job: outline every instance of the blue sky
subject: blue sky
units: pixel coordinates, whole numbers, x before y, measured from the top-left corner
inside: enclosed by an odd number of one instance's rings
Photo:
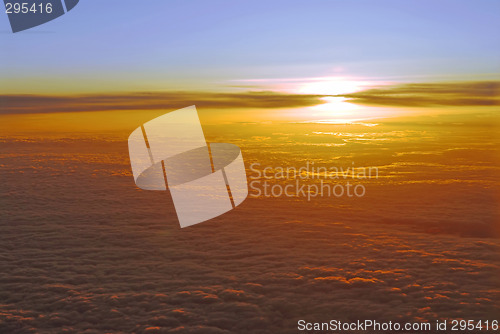
[[[180,88],[212,89],[226,85],[237,84],[239,79],[316,77],[337,75],[400,81],[465,80],[498,77],[500,67],[500,1],[245,1],[173,1],[159,0],[137,1],[109,0],[83,0],[71,12],[49,23],[24,32],[11,34],[6,14],[0,15],[0,33],[1,87],[4,92],[69,91],[157,90]]]

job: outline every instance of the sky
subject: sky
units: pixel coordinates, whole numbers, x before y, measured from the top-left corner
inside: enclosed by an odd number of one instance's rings
[[[16,34],[11,33],[6,15],[0,15],[0,87],[3,94],[22,93],[74,93],[128,91],[197,90],[208,91],[269,88],[278,90],[291,79],[302,80],[306,78],[338,77],[377,83],[387,83],[498,79],[500,71],[500,21],[498,17],[500,2],[496,1],[320,1],[175,1],[151,0],[146,2],[111,0],[85,0],[69,13],[44,25]],[[291,81],[292,92],[301,92]]]

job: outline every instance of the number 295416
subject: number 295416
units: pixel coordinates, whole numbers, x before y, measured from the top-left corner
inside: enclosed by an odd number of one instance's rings
[[[24,14],[33,13],[33,14],[38,13],[45,13],[49,14],[52,13],[52,2],[44,3],[35,3],[31,4],[27,3],[20,3],[14,2],[16,3],[5,3],[6,9],[6,14],[16,14],[20,13]]]

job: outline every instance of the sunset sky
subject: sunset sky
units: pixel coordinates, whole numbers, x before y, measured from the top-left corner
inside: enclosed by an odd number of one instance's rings
[[[500,1],[418,0],[282,0],[147,0],[83,0],[69,13],[32,29],[13,34],[6,14],[0,12],[0,333],[76,332],[109,333],[196,333],[281,334],[296,333],[297,321],[364,320],[434,323],[448,319],[500,320],[500,190]],[[195,104],[207,143],[232,143],[241,149],[248,180],[286,187],[299,181],[308,186],[345,186],[350,182],[367,190],[363,196],[272,197],[248,196],[234,211],[181,230],[170,191],[148,191],[137,188],[132,174],[128,148],[129,133],[157,116]],[[255,177],[258,171],[310,166],[329,168],[375,168],[377,178],[357,179],[301,178],[316,173],[307,171],[294,179]]]
[[[0,16],[2,48],[0,59],[1,113],[7,115],[3,131],[22,128],[26,130],[40,127],[40,122],[49,127],[71,131],[78,127],[94,127],[97,120],[105,119],[109,130],[127,130],[137,122],[158,116],[164,111],[197,104],[204,122],[303,121],[350,122],[430,114],[495,113],[500,101],[500,39],[499,2],[485,0],[479,6],[469,1],[347,1],[274,1],[271,7],[266,1],[148,1],[147,5],[112,0],[99,3],[99,11],[91,1],[81,2],[76,10],[44,25],[15,34],[10,33],[7,15]],[[80,112],[77,124],[71,124],[74,112]]]
[[[2,49],[0,53],[2,93],[48,93],[52,94],[97,92],[179,90],[226,91],[238,88],[246,90],[281,89],[296,93],[333,94],[377,84],[412,82],[490,80],[499,78],[500,24],[497,14],[500,10],[499,1],[481,1],[481,7],[471,1],[295,1],[273,1],[272,7],[267,1],[150,1],[143,3],[115,0],[100,1],[96,10],[96,1],[81,1],[77,9],[49,23],[17,34],[11,34],[6,14],[0,16]],[[325,77],[332,80],[321,81]]]

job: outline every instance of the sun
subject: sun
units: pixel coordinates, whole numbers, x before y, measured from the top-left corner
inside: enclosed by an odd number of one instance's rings
[[[297,85],[295,92],[299,94],[328,95],[332,95],[332,96],[352,93],[363,90],[372,85],[370,82],[358,80],[342,77],[323,77],[321,78],[314,78],[313,80]]]
[[[299,84],[295,87],[294,92],[298,94],[321,95],[320,100],[324,102],[315,106],[306,108],[306,114],[315,118],[321,118],[326,121],[339,122],[351,122],[376,118],[380,117],[381,111],[377,108],[369,107],[356,104],[350,102],[349,98],[345,97],[344,95],[361,91],[368,89],[374,86],[373,82],[344,77],[323,77],[319,78],[315,78]]]

